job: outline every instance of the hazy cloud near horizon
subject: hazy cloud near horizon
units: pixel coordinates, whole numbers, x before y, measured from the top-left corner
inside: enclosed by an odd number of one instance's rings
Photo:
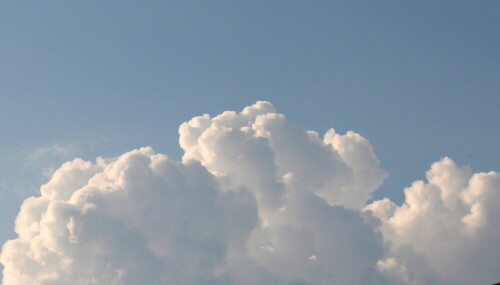
[[[148,147],[133,150],[112,159],[98,158],[93,162],[77,159],[64,163],[40,189],[40,196],[28,198],[24,201],[16,221],[17,238],[4,244],[0,258],[4,268],[2,285],[33,284],[259,284],[299,284],[322,285],[373,284],[442,285],[490,284],[497,281],[500,264],[500,226],[494,221],[500,214],[500,176],[499,172],[475,173],[470,168],[458,166],[448,157],[433,164],[426,174],[426,181],[417,181],[405,190],[405,202],[398,206],[387,198],[369,203],[371,195],[388,175],[381,167],[369,141],[353,131],[341,135],[332,128],[323,135],[302,129],[290,122],[269,103],[261,101],[239,112],[227,111],[217,116],[200,115],[179,126],[179,139],[184,155],[181,162],[174,161]]]

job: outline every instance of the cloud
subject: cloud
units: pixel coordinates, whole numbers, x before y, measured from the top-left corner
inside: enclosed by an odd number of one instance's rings
[[[67,157],[73,155],[77,152],[78,148],[76,146],[72,145],[65,145],[56,144],[52,145],[38,148],[27,155],[28,159],[33,160],[37,160],[48,157]]]
[[[180,284],[184,282],[195,284],[203,281],[224,259],[229,245],[235,243],[251,229],[256,220],[253,200],[242,193],[218,193],[215,179],[202,167],[196,163],[181,164],[170,161],[165,156],[156,154],[148,147],[124,154],[110,163],[100,159],[94,164],[78,159],[64,164],[41,190],[41,196],[27,199],[22,206],[16,222],[16,228],[19,238],[5,244],[1,258],[4,265],[4,284],[141,284]]]
[[[229,111],[213,118],[207,115],[196,117],[180,126],[180,144],[185,153],[182,161],[197,160],[213,174],[220,177],[226,176],[230,183],[242,184],[255,191],[255,195],[261,205],[268,205],[272,207],[282,207],[285,183],[289,187],[311,192],[327,200],[330,205],[340,205],[350,208],[362,208],[374,190],[378,188],[387,175],[381,168],[369,142],[357,133],[351,131],[344,135],[338,134],[331,128],[321,140],[317,132],[304,130],[288,122],[284,115],[275,113],[273,106],[267,102],[259,102],[254,105],[246,108],[240,113]]]
[[[480,173],[475,173],[468,167],[458,167],[450,158],[446,157],[433,164],[426,174],[427,182],[421,181],[416,181],[409,187],[405,189],[405,203],[399,207],[387,199],[374,202],[366,207],[365,211],[370,211],[382,221],[380,231],[386,240],[393,244],[395,256],[389,259],[381,265],[390,263],[405,264],[405,257],[398,257],[397,247],[410,247],[417,253],[427,260],[429,264],[439,275],[455,284],[491,284],[498,280],[500,248],[500,227],[497,220],[500,215],[500,173],[496,172]]]
[[[466,284],[490,280],[499,264],[493,257],[498,256],[498,250],[487,251],[488,247],[498,246],[498,229],[493,220],[499,213],[498,173],[473,174],[469,168],[459,168],[448,158],[434,164],[427,174],[429,183],[417,182],[405,190],[407,202],[399,206],[386,199],[367,204],[372,194],[386,177],[368,140],[353,131],[341,135],[331,129],[323,136],[293,125],[268,102],[258,102],[240,112],[227,111],[215,117],[198,116],[179,126],[179,142],[184,151],[182,162],[176,162],[148,147],[131,151],[112,159],[99,158],[94,162],[77,159],[64,163],[40,189],[40,196],[25,199],[16,221],[17,238],[4,244],[0,258],[4,268],[3,284],[227,284],[283,285],[300,284],[318,285],[335,284]],[[467,256],[476,258],[480,262],[450,260]]]
[[[51,144],[53,145],[43,146],[38,148],[25,154],[25,159],[24,166],[27,171],[31,171],[41,175],[42,180],[45,181],[49,180],[54,173],[60,163],[65,161],[77,155],[80,151],[80,147],[74,144]],[[36,185],[39,185],[39,180]]]

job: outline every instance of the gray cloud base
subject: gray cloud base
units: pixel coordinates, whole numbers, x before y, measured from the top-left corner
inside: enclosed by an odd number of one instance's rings
[[[292,124],[268,102],[258,102],[239,113],[228,111],[212,118],[207,115],[196,117],[179,126],[180,144],[185,153],[181,162],[175,162],[149,148],[134,150],[113,159],[99,159],[94,163],[76,159],[62,165],[42,188],[40,196],[25,199],[16,221],[17,238],[4,244],[0,258],[4,268],[3,284],[244,284],[308,284],[312,285],[351,284],[488,284],[493,282],[500,267],[500,228],[494,220],[500,213],[500,174],[495,172],[474,174],[469,168],[460,168],[449,158],[436,162],[427,173],[427,182],[417,181],[405,190],[406,200],[400,207],[387,199],[366,203],[386,177],[368,140],[353,131],[342,135],[331,129],[322,137],[314,131],[306,131]]]

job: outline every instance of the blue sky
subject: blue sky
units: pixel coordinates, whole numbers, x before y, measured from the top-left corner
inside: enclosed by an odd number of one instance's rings
[[[13,236],[13,220],[23,199],[36,193],[36,189],[46,180],[42,172],[76,156],[92,160],[97,156],[114,156],[137,147],[147,146],[178,160],[182,154],[178,144],[178,126],[194,116],[206,113],[214,115],[226,110],[238,110],[259,100],[268,100],[291,121],[302,127],[323,133],[331,127],[342,133],[352,129],[370,140],[381,163],[390,176],[376,193],[376,198],[387,196],[398,202],[402,201],[402,189],[423,176],[430,164],[448,155],[461,165],[470,165],[477,171],[500,170],[499,93],[499,1],[140,1],[9,1],[0,2],[0,233],[0,243]],[[54,144],[66,150],[54,151]]]

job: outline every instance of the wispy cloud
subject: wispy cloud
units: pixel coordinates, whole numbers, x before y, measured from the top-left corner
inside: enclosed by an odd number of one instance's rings
[[[69,156],[73,155],[78,151],[78,147],[74,145],[66,144],[67,145],[56,144],[52,144],[54,145],[40,147],[33,151],[27,154],[27,158],[31,160],[38,160],[47,157],[61,157],[66,158]]]

